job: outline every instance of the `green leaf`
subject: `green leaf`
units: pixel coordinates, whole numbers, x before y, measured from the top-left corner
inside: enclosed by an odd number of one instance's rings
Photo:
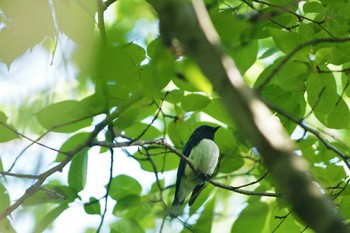
[[[317,140],[317,138],[313,136],[308,135],[307,137],[302,139],[302,140],[297,141],[298,143],[298,147],[301,151],[304,159],[308,160],[311,164],[314,163],[314,159],[316,158],[316,150],[314,146],[316,144]]]
[[[263,59],[271,56],[277,53],[278,52],[279,52],[278,48],[275,46],[268,48],[259,58],[259,59]]]
[[[230,53],[234,59],[235,63],[242,74],[244,74],[255,62],[257,58],[258,50],[258,41],[256,40],[252,40],[250,41],[246,41],[242,44],[236,47],[232,48]]]
[[[315,55],[316,57],[316,62],[319,64],[328,64],[330,63],[336,65],[342,65],[347,62],[348,62],[350,58],[349,53],[348,55],[349,50],[345,48],[341,48],[340,46],[334,46],[330,47],[326,47],[318,49]]]
[[[99,91],[97,91],[97,92],[81,100],[79,104],[79,108],[85,112],[85,115],[90,116],[98,115],[99,114],[103,113],[106,106],[107,101],[106,100],[106,96],[105,96]]]
[[[275,84],[276,84],[284,89],[289,90],[304,91],[305,89],[305,81],[307,76],[310,72],[308,66],[304,63],[299,62],[295,61],[296,62],[290,62],[283,65],[283,66],[277,75],[277,77],[275,80]]]
[[[142,132],[148,127],[148,129],[143,135],[140,139],[154,139],[159,137],[162,136],[162,132],[158,130],[155,126],[151,125],[149,128],[149,124],[141,123],[142,122],[137,122],[133,124],[126,129],[125,130],[125,134],[132,138],[135,138],[141,135]]]
[[[78,196],[78,195],[75,189],[68,186],[63,185],[58,181],[52,180],[54,181],[49,181],[51,182],[43,187],[47,188],[56,192],[58,197],[63,200],[65,201],[63,202],[69,203],[73,202]]]
[[[347,105],[343,99],[337,94],[336,89],[336,84],[334,78],[331,74],[313,74],[308,77],[307,81],[307,85],[308,101],[310,105],[313,109],[313,111],[318,120],[326,126],[326,127],[338,129],[350,127],[350,116],[349,109]]]
[[[109,83],[115,83],[118,88],[126,88],[129,92],[133,92],[137,89],[138,85],[129,85],[134,83],[136,84],[139,79],[139,74],[138,76],[139,69],[134,60],[135,58],[131,57],[128,53],[127,46],[122,46],[114,47],[102,50],[99,64],[98,75],[100,75],[101,81],[106,81]]]
[[[204,233],[208,232],[208,233],[212,232],[211,230],[213,222],[214,216],[214,210],[215,202],[215,198],[211,198],[206,204],[204,209],[196,223],[190,227],[196,232],[200,232]]]
[[[191,59],[185,59],[176,63],[176,72],[177,76],[172,79],[175,84],[181,89],[189,91],[201,91],[205,93],[212,94],[213,90],[212,84],[202,72],[202,71],[196,63]]]
[[[135,106],[131,106],[123,112],[122,112],[114,123],[115,127],[116,125],[119,130],[124,130],[128,127],[132,125],[133,125],[137,118],[140,113],[140,107],[136,105]]]
[[[0,206],[0,211],[1,213],[10,206],[10,198],[6,188],[5,187],[1,182],[0,185],[0,201],[1,199]]]
[[[209,104],[210,100],[209,98],[203,95],[195,94],[191,94],[184,96],[184,97],[181,104],[182,108],[187,112],[192,111],[199,111],[201,110]]]
[[[184,96],[184,91],[180,89],[175,89],[170,91],[166,98],[166,101],[174,104],[181,102]]]
[[[12,233],[16,233],[16,232],[12,225],[11,226],[11,221],[10,223],[9,218],[5,218],[1,221],[0,222],[0,232]]]
[[[95,15],[97,8],[95,4],[91,1],[86,1],[82,2],[76,1],[69,1],[67,2],[58,0],[54,0],[55,19],[59,30],[63,32],[70,38],[80,45],[86,45],[90,43],[93,36],[95,25],[95,19],[91,16]]]
[[[221,13],[212,15],[212,19],[213,23],[220,37],[225,43],[229,43],[230,44],[234,42],[239,41],[240,37],[240,35],[243,31],[247,29],[248,23],[247,25],[247,21],[241,20],[236,17],[229,11],[224,11]]]
[[[167,152],[164,148],[156,147],[154,148],[150,148],[148,151],[149,155],[150,155],[153,162],[157,168],[158,172],[162,172],[172,170],[177,168],[179,161],[175,158],[177,158],[177,156],[171,153]],[[142,149],[134,154],[135,158],[140,159],[140,164],[142,169],[146,171],[153,172],[155,172],[152,164],[151,161],[147,160],[146,157],[146,153],[147,152]]]
[[[142,67],[141,72],[141,81],[143,88],[142,89],[146,96],[152,97],[156,96],[157,97],[161,95],[161,91],[170,81],[174,75],[174,70],[175,56],[165,49],[162,44],[155,42],[155,44],[150,45],[148,52],[152,54],[151,56],[151,60],[148,65]]]
[[[68,181],[69,187],[73,188],[76,192],[79,192],[84,189],[86,182],[87,175],[88,161],[88,149],[83,149],[82,151],[74,156],[71,163],[68,174]]]
[[[322,13],[324,11],[324,7],[321,3],[314,1],[312,2],[305,2],[305,4],[303,6],[303,11],[306,13],[314,12],[317,13]]]
[[[86,111],[86,109],[83,109],[79,102],[75,100],[67,100],[61,102],[49,105],[40,110],[36,115],[39,122],[44,128],[57,132],[71,133],[88,126],[91,124],[91,119],[83,119],[90,115]]]
[[[28,48],[26,44],[21,43],[21,38],[20,38],[15,34],[17,29],[13,28],[6,27],[1,29],[0,34],[0,51],[1,55],[0,56],[1,62],[4,62],[9,68],[11,64],[18,56],[19,56],[23,54]]]
[[[229,129],[222,127],[220,127],[218,131],[215,133],[215,137],[214,139],[219,148],[221,152],[226,151],[231,151],[237,149],[238,145],[235,137]]]
[[[339,204],[339,214],[342,218],[347,220],[350,219],[350,209],[348,208],[350,204],[350,195],[344,195],[346,196],[342,196],[340,201]]]
[[[244,165],[244,161],[240,155],[239,156],[239,151],[238,151],[232,150],[234,151],[224,151],[226,152],[220,151],[221,154],[223,154],[218,168],[220,173],[230,173],[236,171]]]
[[[293,90],[295,91],[282,89],[281,87],[273,85],[268,85],[263,89],[262,96],[273,105],[281,109],[297,120],[301,119],[304,115],[306,110],[306,103],[304,95],[304,90]],[[277,113],[277,115],[285,128],[291,133],[295,130],[296,124],[283,116]]]
[[[118,217],[121,217],[129,219],[136,219],[139,224],[145,228],[155,228],[156,226],[156,219],[158,219],[154,217],[155,212],[151,212],[155,205],[150,205],[149,201],[149,197],[145,196],[144,197],[134,196],[129,196],[119,200],[116,204],[113,210],[113,214]]]
[[[238,218],[234,223],[231,229],[231,233],[242,232],[261,232],[261,231],[264,227],[269,209],[267,204],[262,202],[253,202],[255,203],[250,203],[240,214]],[[252,223],[252,218],[254,221],[253,225]]]
[[[141,203],[141,199],[140,196],[136,195],[128,195],[130,196],[126,196],[120,199],[119,199],[114,208],[114,209],[113,213],[117,216],[121,216],[125,215],[124,211],[129,210],[134,207],[140,207]]]
[[[47,37],[53,37],[56,30],[51,12],[51,8],[48,3],[48,1],[19,1],[15,2],[7,0],[1,2],[1,11],[5,20],[1,20],[3,27],[0,32],[0,60],[9,66],[14,59],[22,54],[28,49],[33,47],[38,43],[42,42]]]
[[[59,150],[60,151],[64,152],[68,152],[80,145],[84,143],[88,138],[90,134],[89,133],[81,132],[83,133],[79,133],[72,136],[65,141]],[[62,153],[58,153],[55,162],[60,162],[66,158],[68,156]],[[85,149],[77,153],[86,153]]]
[[[204,112],[215,119],[224,123],[230,126],[234,125],[233,121],[227,110],[225,106],[220,98],[213,98],[215,99],[211,99],[208,105],[203,109],[201,110]]]
[[[22,205],[25,207],[43,204],[50,203],[66,203],[66,197],[64,196],[59,192],[58,192],[48,185],[45,185],[43,188],[38,191],[33,195],[28,198]]]
[[[304,226],[297,222],[296,218],[292,215],[294,214],[289,214],[291,210],[287,208],[280,208],[279,205],[278,206],[276,202],[274,202],[270,204],[270,208],[271,210],[269,214],[274,217],[272,217],[268,218],[265,226],[266,231],[263,232],[271,232],[275,230],[276,229],[278,229],[277,232],[300,232],[304,230],[305,230],[305,226]],[[276,218],[275,216],[279,217],[288,216],[288,217],[280,219],[281,218]]]
[[[90,203],[85,203],[84,205],[84,209],[87,214],[95,215],[94,214],[100,215],[101,213],[101,208],[99,200],[93,197],[90,197],[89,202]]]
[[[339,166],[331,164],[324,167],[313,167],[312,166],[311,171],[316,180],[324,187],[332,187],[336,186],[339,182],[343,180],[346,175],[345,171],[343,166]]]
[[[120,175],[115,177],[114,177],[111,182],[111,186],[109,196],[113,199],[117,201],[118,201],[128,196],[132,196],[135,195],[137,196],[141,194],[142,188],[138,181],[131,177],[126,175]]]
[[[0,171],[4,171],[3,163],[1,157],[0,160]],[[4,177],[1,178],[4,178],[6,181],[6,179],[5,175]]]
[[[19,138],[19,137],[16,133],[9,129],[10,128],[15,130],[13,126],[6,123],[7,121],[7,116],[1,110],[0,112],[0,143],[3,142],[11,141],[11,140]]]
[[[122,218],[123,219],[119,220],[118,221],[111,224],[110,223],[111,233],[124,233],[128,232],[137,233],[145,233],[145,231],[136,220],[132,219]]]
[[[269,28],[269,31],[278,48],[287,55],[289,53],[305,41],[305,38],[304,38],[298,33],[293,32],[289,31],[283,31],[279,29],[277,29]],[[309,58],[307,48],[303,48],[293,56],[299,60],[304,61],[308,61]]]
[[[198,214],[196,213],[202,206],[203,208],[203,204],[210,198],[209,202],[212,202],[210,201],[215,200],[215,196],[213,197],[210,196],[215,188],[213,185],[206,184],[193,204],[190,208],[190,215],[193,216],[194,214]],[[205,209],[204,212],[206,211]],[[211,210],[206,210],[209,211]],[[203,211],[202,212],[203,214]]]
[[[178,147],[184,146],[188,139],[189,139],[190,135],[192,132],[189,124],[185,122],[181,121],[172,121],[168,124],[168,128],[167,131],[168,135],[175,146]]]
[[[144,49],[140,46],[136,44],[132,43],[130,43],[126,45],[125,44],[124,49],[125,53],[129,55],[132,60],[133,60],[134,64],[140,64],[146,57],[146,53]]]
[[[45,214],[43,218],[35,225],[35,229],[34,232],[37,233],[43,232],[49,225],[57,219],[59,215],[63,213],[68,207],[68,205],[66,204],[62,204],[50,211],[49,213]]]
[[[319,163],[325,164],[326,165],[334,163],[334,158],[338,157],[337,156],[337,154],[325,146],[326,145],[316,143],[313,147],[314,148],[315,148],[314,154],[311,153],[311,156],[313,156],[312,160],[312,164]],[[330,144],[330,145],[336,147],[332,141]],[[345,154],[345,150],[340,150],[343,151],[344,151]]]
[[[162,46],[162,42],[160,38],[159,37],[150,42],[148,46],[147,47],[147,54],[151,59],[155,58],[157,51],[159,48],[159,46]]]

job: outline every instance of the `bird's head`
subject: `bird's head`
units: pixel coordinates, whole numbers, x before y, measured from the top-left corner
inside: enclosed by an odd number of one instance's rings
[[[220,126],[216,127],[212,127],[207,125],[202,125],[195,130],[191,136],[192,137],[198,137],[207,138],[213,140],[214,140],[214,136],[216,131],[220,128]]]

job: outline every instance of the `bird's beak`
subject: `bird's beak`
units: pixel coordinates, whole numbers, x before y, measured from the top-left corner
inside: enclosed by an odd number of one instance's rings
[[[215,132],[221,127],[220,126],[213,128],[215,129],[214,132]]]

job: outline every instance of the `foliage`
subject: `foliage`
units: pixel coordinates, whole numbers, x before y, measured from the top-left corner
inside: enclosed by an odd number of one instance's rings
[[[71,86],[63,98],[52,98],[48,87],[36,100],[29,100],[15,106],[5,101],[0,103],[4,110],[0,112],[0,144],[23,149],[18,155],[4,156],[8,151],[1,151],[0,211],[6,215],[1,215],[0,230],[6,232],[20,231],[20,226],[14,224],[21,214],[32,215],[35,220],[34,232],[41,232],[76,205],[80,206],[86,214],[99,217],[94,229],[106,228],[113,232],[179,231],[186,232],[294,232],[313,232],[293,215],[293,209],[280,195],[262,162],[259,153],[241,134],[228,115],[220,97],[198,67],[182,50],[181,46],[168,48],[164,47],[158,35],[146,30],[157,25],[157,16],[147,1],[137,0],[102,1],[96,0],[46,1],[21,1],[1,0],[0,5],[2,16],[0,20],[0,60],[10,72],[25,53],[40,48],[52,54],[54,64],[61,51],[73,49],[64,62],[74,66],[76,86]],[[207,0],[206,6],[228,54],[232,57],[246,81],[261,97],[274,112],[298,147],[297,154],[308,161],[310,173],[326,195],[332,199],[341,216],[349,223],[349,157],[350,149],[347,145],[350,135],[349,98],[350,44],[349,33],[350,3],[343,1],[320,0],[310,1]],[[178,221],[166,215],[174,194],[174,172],[180,159],[166,144],[156,143],[153,139],[164,138],[180,152],[193,129],[204,123],[222,125],[215,138],[221,153],[220,164],[213,179],[221,184],[238,187],[232,191],[208,184],[194,204]],[[105,194],[97,197],[85,192],[87,183],[101,174],[92,174],[90,163],[96,153],[116,158],[124,153],[130,158],[123,164],[112,163],[108,169],[98,171],[110,177],[107,181],[99,183]],[[122,174],[113,172],[136,161],[143,173],[154,174],[147,187],[137,176],[138,171]],[[29,149],[37,145],[39,153],[48,163],[33,163],[33,168],[21,167],[18,160],[31,162]],[[51,146],[50,136],[63,139],[58,146]],[[22,210],[8,210],[13,203],[24,206]],[[19,179],[26,185],[20,192],[15,186]],[[72,43],[58,50],[64,37]],[[114,215],[106,221],[106,209]],[[115,17],[111,20],[104,19],[107,13]],[[33,179],[36,185],[24,180]],[[58,174],[65,167],[65,172]]]

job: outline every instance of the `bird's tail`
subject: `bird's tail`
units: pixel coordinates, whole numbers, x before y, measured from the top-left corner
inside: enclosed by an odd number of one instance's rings
[[[175,218],[182,214],[182,205],[184,201],[181,201],[177,198],[175,198],[173,202],[171,207],[169,209],[169,215],[174,218]]]

